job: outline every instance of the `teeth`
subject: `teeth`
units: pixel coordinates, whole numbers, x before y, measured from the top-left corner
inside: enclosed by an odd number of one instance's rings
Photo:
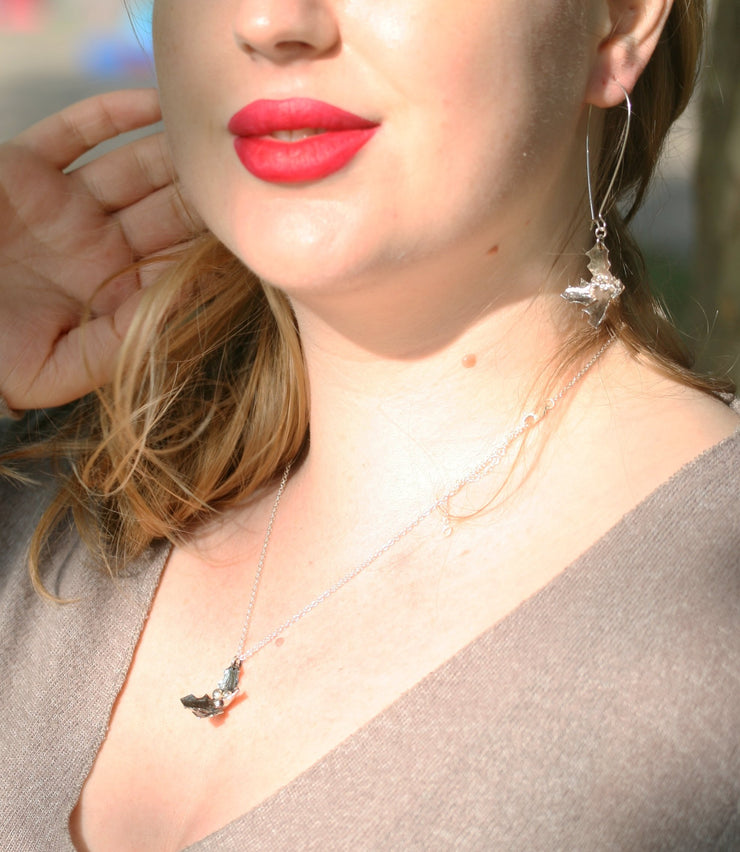
[[[283,130],[275,131],[270,134],[271,138],[281,141],[291,142],[300,140],[325,133],[325,129],[317,128],[303,128],[294,130]]]

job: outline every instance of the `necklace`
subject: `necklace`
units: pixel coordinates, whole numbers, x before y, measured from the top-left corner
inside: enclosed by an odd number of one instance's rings
[[[290,474],[292,461],[285,466],[271,510],[250,594],[237,652],[213,692],[200,697],[190,694],[181,698],[182,704],[200,718],[220,716],[240,691],[238,685],[242,664],[252,657],[354,579],[415,529],[436,511],[442,512],[444,535],[452,535],[452,526],[448,511],[449,501],[466,486],[482,479],[501,463],[511,446],[518,438],[541,422],[586,374],[615,339],[610,337],[582,368],[555,396],[548,399],[542,409],[525,414],[516,426],[503,436],[486,458],[455,482],[450,488],[362,561],[302,608],[253,645],[245,649],[259,586],[278,508]]]

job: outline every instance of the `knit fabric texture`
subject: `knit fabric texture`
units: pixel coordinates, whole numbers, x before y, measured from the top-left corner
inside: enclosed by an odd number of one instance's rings
[[[187,849],[191,852],[219,850],[489,850],[740,850],[740,432],[684,467],[642,502],[564,572],[309,769],[249,813]],[[20,488],[7,481],[0,486],[0,754],[0,846],[5,852],[73,849],[67,823],[105,734],[112,707],[123,683],[167,555],[166,547],[154,548],[128,575],[115,581],[93,570],[72,528],[59,532],[46,578],[52,592],[76,602],[58,606],[40,599],[31,588],[25,565],[28,539],[52,487]]]

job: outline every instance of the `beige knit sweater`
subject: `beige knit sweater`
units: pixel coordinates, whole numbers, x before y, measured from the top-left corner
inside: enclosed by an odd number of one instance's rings
[[[740,432],[691,463],[650,496],[559,577],[266,802],[189,850],[497,850],[739,850],[740,840]],[[53,591],[80,601],[60,608],[40,600],[30,588],[24,566],[27,538],[49,493],[46,488],[20,490],[6,483],[0,487],[0,844],[3,852],[72,849],[66,824],[106,731],[109,714],[123,681],[166,555],[164,548],[153,551],[134,574],[115,583],[91,571],[72,531],[60,536],[50,570]]]

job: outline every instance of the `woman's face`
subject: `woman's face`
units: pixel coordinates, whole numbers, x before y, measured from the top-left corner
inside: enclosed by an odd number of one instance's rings
[[[154,16],[155,51],[165,120],[174,159],[187,195],[212,231],[262,278],[295,294],[306,288],[350,288],[399,266],[444,269],[444,258],[454,258],[454,269],[502,244],[547,227],[572,215],[569,196],[580,197],[583,184],[581,147],[576,132],[592,54],[598,39],[595,3],[576,0],[305,0],[155,0]]]

